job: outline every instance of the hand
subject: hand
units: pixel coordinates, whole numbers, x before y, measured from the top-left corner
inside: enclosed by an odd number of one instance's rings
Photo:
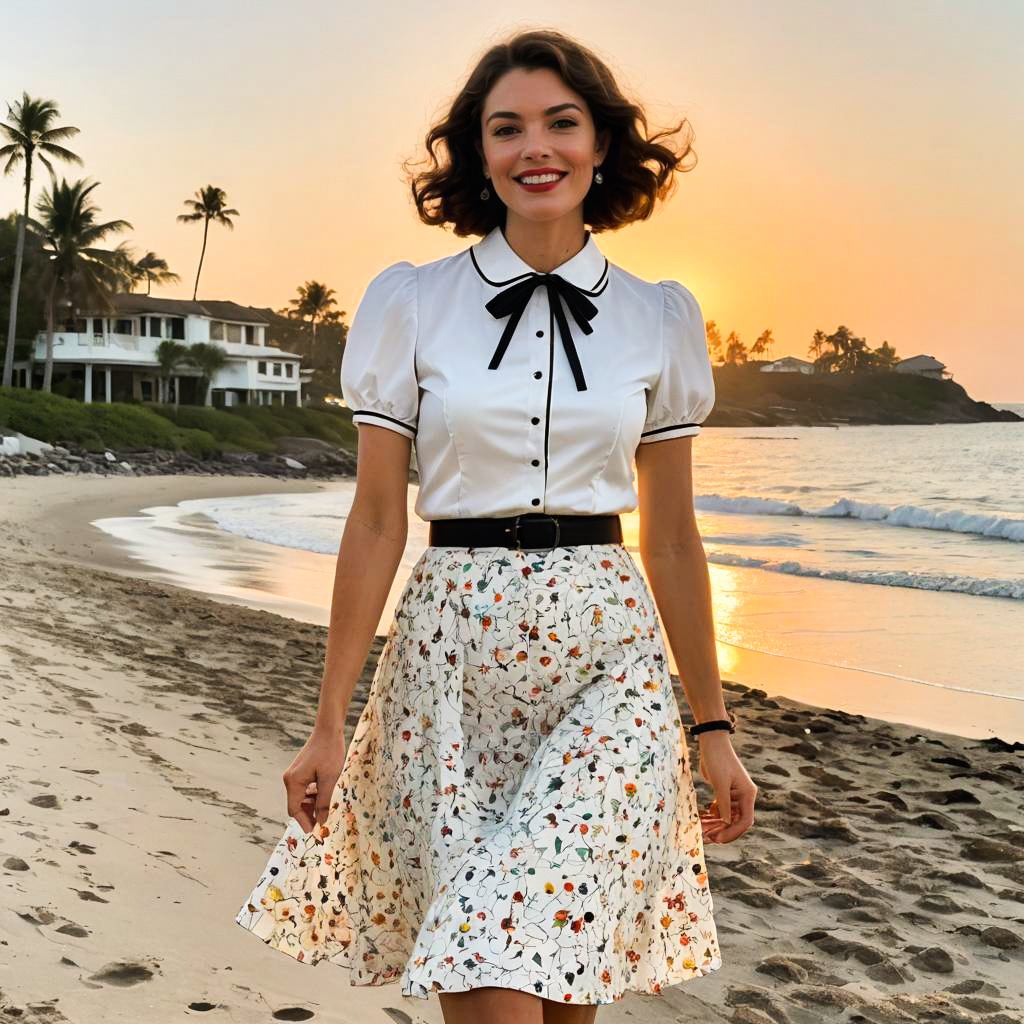
[[[724,730],[715,730],[699,734],[700,754],[699,769],[701,777],[712,787],[715,795],[707,812],[701,814],[701,823],[704,842],[711,844],[729,843],[745,833],[753,824],[757,788],[745,770],[732,746],[730,733]]]
[[[296,819],[307,835],[318,826],[322,826],[328,817],[331,799],[345,761],[346,745],[343,729],[323,729],[315,727],[309,738],[283,774],[287,797],[287,813]]]

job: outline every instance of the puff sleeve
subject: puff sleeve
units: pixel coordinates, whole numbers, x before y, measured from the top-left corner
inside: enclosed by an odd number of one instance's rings
[[[419,391],[415,365],[415,346],[417,330],[417,279],[414,264],[402,261],[382,270],[368,285],[349,328],[341,364],[340,379],[342,394],[356,424],[365,423],[387,428],[415,439],[418,420]]]
[[[685,286],[674,280],[660,281],[664,305],[662,331],[663,351],[660,376],[647,394],[647,416],[639,442],[643,443],[699,434],[702,422],[711,411],[715,400],[715,390],[703,316],[697,300]]]

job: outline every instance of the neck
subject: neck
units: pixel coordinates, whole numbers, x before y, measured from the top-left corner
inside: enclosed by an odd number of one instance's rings
[[[556,220],[541,222],[532,221],[516,216],[510,211],[503,229],[504,237],[515,253],[534,270],[541,273],[549,273],[581,251],[586,243],[586,233],[580,210],[571,215]]]

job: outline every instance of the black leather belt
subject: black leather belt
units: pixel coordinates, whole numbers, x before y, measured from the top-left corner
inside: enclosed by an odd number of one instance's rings
[[[435,546],[476,547],[499,546],[521,550],[549,550],[554,547],[585,544],[622,543],[621,521],[618,515],[551,515],[544,513],[523,513],[515,516],[442,519],[431,521],[429,527],[429,545]]]

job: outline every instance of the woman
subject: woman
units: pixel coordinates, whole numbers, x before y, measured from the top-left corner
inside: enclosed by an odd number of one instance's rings
[[[648,217],[684,156],[639,132],[644,113],[623,98],[607,68],[589,51],[556,31],[522,33],[485,54],[426,147],[444,141],[449,159],[412,180],[421,219],[484,238],[452,256],[419,267],[397,262],[371,281],[350,328],[340,382],[360,435],[356,493],[341,543],[316,728],[284,775],[292,821],[236,920],[272,946],[308,964],[328,960],[351,968],[353,985],[400,981],[405,996],[439,994],[446,1022],[585,1022],[628,990],[650,993],[720,967],[703,843],[732,842],[752,825],[756,789],[734,751],[716,662],[707,566],[693,516],[690,448],[715,397],[700,308],[678,281],[646,282],[607,262],[584,224],[599,232]],[[351,747],[344,751],[346,710],[407,541],[407,469],[414,440],[420,480],[415,512],[430,523],[430,544],[407,578]],[[659,623],[660,609],[699,730],[700,769],[717,799],[700,814]],[[640,505],[640,551],[651,590],[623,544],[619,515]]]

